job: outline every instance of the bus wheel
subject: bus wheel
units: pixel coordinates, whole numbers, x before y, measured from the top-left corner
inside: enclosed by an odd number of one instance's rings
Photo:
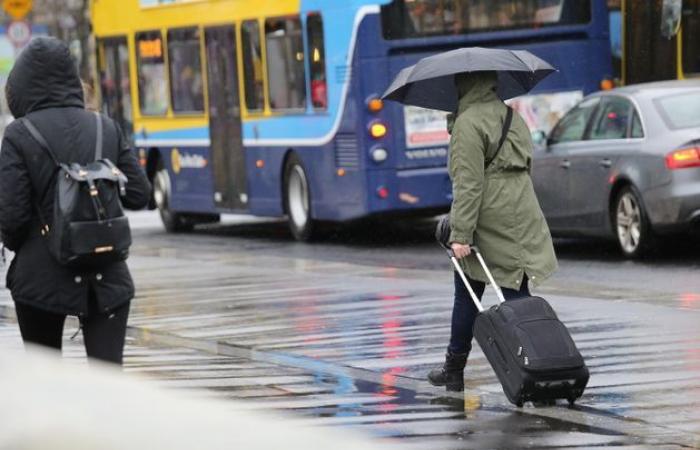
[[[299,158],[293,154],[289,159],[285,167],[284,177],[285,209],[288,216],[289,227],[295,239],[302,241],[308,241],[312,239],[314,233],[315,223],[311,216],[311,195],[309,187],[308,178]]]
[[[194,223],[188,220],[184,215],[173,212],[170,208],[171,186],[170,176],[166,168],[160,162],[153,181],[154,197],[155,203],[159,211],[161,219],[167,232],[181,232],[190,231],[194,228]]]

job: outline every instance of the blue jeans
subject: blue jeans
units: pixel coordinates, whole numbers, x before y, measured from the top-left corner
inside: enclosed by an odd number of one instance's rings
[[[473,327],[478,311],[471,298],[468,291],[458,273],[454,272],[455,291],[452,318],[450,343],[448,349],[451,353],[469,353],[471,349],[471,344],[473,337]],[[507,301],[530,296],[527,276],[524,276],[522,283],[519,290],[515,290],[506,288],[502,288],[502,292],[504,297]],[[482,298],[485,288],[485,283],[472,280],[468,278],[470,285],[479,299]]]

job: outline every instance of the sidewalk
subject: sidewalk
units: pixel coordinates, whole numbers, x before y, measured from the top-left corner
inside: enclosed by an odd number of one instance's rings
[[[678,305],[658,306],[627,299],[609,300],[546,295],[573,334],[593,373],[588,390],[575,409],[524,407],[521,411],[507,403],[482,353],[476,348],[469,362],[465,395],[448,395],[424,382],[425,371],[442,362],[451,306],[450,272],[371,267],[258,253],[253,246],[234,252],[223,250],[215,237],[174,235],[155,243],[139,241],[130,260],[139,291],[130,320],[126,365],[128,370],[150,374],[165,386],[207,389],[220,398],[248,398],[254,407],[297,412],[314,424],[352,426],[382,438],[396,438],[406,448],[441,448],[625,446],[700,447],[700,311],[679,309]],[[12,313],[7,291],[0,293],[0,316]]]

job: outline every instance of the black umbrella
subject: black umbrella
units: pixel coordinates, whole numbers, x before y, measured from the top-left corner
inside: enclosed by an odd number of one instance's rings
[[[460,73],[486,71],[494,71],[498,73],[498,95],[504,100],[527,93],[544,78],[556,70],[551,65],[527,51],[473,47],[454,50],[421,59],[417,64],[401,70],[383,96],[384,99],[392,100],[405,104],[452,112],[457,110],[459,98],[455,82],[455,75]]]

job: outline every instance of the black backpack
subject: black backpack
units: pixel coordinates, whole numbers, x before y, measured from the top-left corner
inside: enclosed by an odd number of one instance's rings
[[[126,259],[132,241],[128,219],[124,213],[120,197],[125,195],[127,178],[110,160],[102,157],[103,141],[103,128],[102,119],[99,113],[95,113],[97,130],[94,161],[84,166],[77,163],[60,163],[44,138],[28,118],[23,118],[21,121],[33,137],[48,154],[56,166],[55,195],[53,203],[53,219],[50,226],[43,216],[38,201],[36,207],[41,223],[41,234],[46,237],[49,252],[60,264],[80,268],[95,268]]]

